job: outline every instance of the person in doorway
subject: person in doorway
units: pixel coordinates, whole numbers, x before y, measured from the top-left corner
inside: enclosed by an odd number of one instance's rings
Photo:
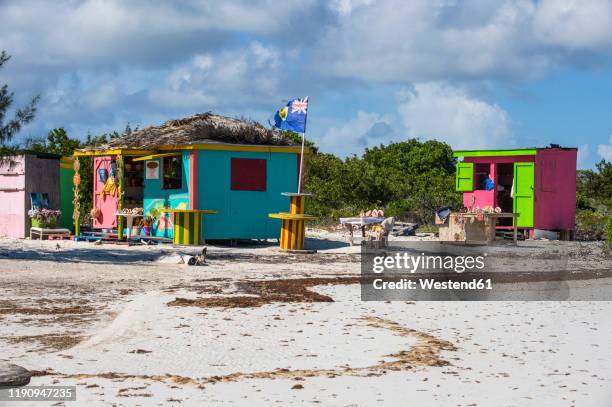
[[[494,189],[494,182],[491,178],[491,174],[488,174],[488,175],[484,182],[484,189],[488,191],[490,191]]]

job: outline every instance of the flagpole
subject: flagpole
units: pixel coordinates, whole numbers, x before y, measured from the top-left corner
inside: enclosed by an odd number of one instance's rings
[[[302,134],[302,143],[301,147],[300,164],[299,169],[298,190],[298,194],[301,193],[302,180],[302,176],[303,160],[304,156],[305,136],[305,130]]]

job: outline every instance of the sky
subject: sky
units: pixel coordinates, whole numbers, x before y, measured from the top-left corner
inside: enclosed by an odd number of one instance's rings
[[[64,127],[71,136],[80,138],[126,128],[126,124],[143,127],[205,111],[236,117],[248,117],[267,125],[273,121],[274,112],[291,98],[310,96],[307,138],[315,141],[322,151],[344,156],[362,153],[366,148],[410,138],[443,140],[456,149],[542,147],[552,143],[579,148],[579,168],[592,168],[600,159],[612,160],[612,0],[477,0],[469,1],[435,0],[386,1],[362,0],[227,1],[63,0],[0,0],[0,47],[13,57],[0,72],[0,83],[8,83],[18,106],[39,93],[41,100],[36,120],[21,131],[19,138],[42,137],[53,128]]]

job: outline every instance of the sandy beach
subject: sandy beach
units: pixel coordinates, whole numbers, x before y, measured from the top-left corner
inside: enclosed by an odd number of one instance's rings
[[[77,405],[257,405],[394,406],[402,404],[469,406],[604,406],[612,403],[612,357],[609,351],[612,331],[611,302],[361,302],[359,248],[346,245],[333,233],[309,231],[309,245],[318,247],[318,253],[306,256],[279,253],[273,244],[232,247],[209,246],[207,265],[200,267],[177,263],[197,249],[181,249],[166,245],[133,247],[72,242],[0,240],[0,322],[1,360],[16,363],[34,372],[31,385],[56,384],[77,386]],[[575,242],[539,242],[543,250],[585,250]],[[598,257],[589,257],[586,264],[596,264]]]

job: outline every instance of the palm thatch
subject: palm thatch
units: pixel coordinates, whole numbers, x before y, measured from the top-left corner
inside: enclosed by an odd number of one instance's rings
[[[174,146],[194,144],[220,143],[258,145],[295,145],[293,141],[283,136],[279,131],[266,128],[253,120],[231,118],[207,112],[198,114],[185,118],[168,121],[159,126],[151,126],[111,140],[106,144],[87,147],[81,151],[98,151],[116,149],[153,149],[164,146]]]

